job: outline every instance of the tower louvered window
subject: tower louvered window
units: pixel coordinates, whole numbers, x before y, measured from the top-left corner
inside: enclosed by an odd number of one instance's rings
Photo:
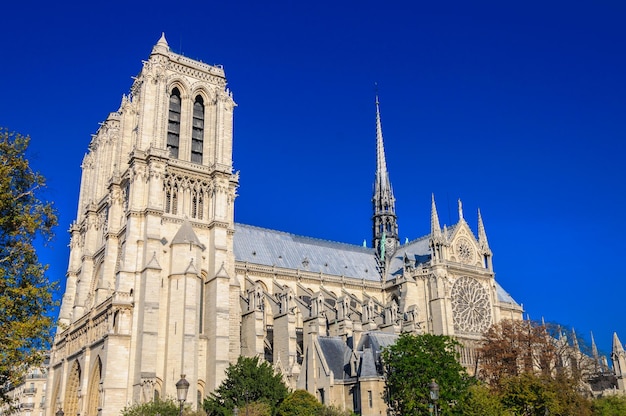
[[[170,96],[169,106],[168,123],[167,146],[172,157],[178,158],[179,152],[180,131],[181,109],[181,101],[179,89],[174,88]]]
[[[204,106],[202,96],[197,96],[194,103],[193,110],[193,126],[192,131],[191,154],[191,162],[200,164],[202,163],[203,151],[204,122]]]
[[[192,195],[192,207],[191,217],[196,218],[202,220],[203,218],[203,212],[204,208],[203,197],[202,192],[194,191]]]
[[[174,185],[171,188],[166,190],[165,195],[165,213],[177,214],[177,208],[178,200],[177,189]]]

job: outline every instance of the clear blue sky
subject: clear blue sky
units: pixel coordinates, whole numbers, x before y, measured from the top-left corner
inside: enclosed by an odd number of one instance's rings
[[[435,194],[442,224],[456,223],[456,200],[461,197],[467,221],[476,231],[476,210],[480,207],[492,249],[497,279],[535,320],[542,318],[573,327],[587,338],[592,330],[600,348],[609,353],[613,330],[626,342],[625,304],[626,199],[624,158],[626,154],[626,3],[618,1],[466,2],[371,1],[253,2],[207,0],[174,2],[11,2],[2,6],[0,80],[3,96],[0,105],[0,125],[32,136],[31,163],[49,179],[47,197],[55,202],[61,218],[53,247],[40,253],[43,261],[51,263],[50,276],[64,282],[68,253],[68,226],[75,218],[82,157],[97,126],[117,106],[163,31],[174,51],[211,64],[223,64],[236,101],[234,162],[241,175],[236,221],[320,238],[358,244],[371,239],[371,197],[375,166],[375,126],[374,83],[378,82],[388,166],[397,201],[401,239],[413,239],[429,233],[430,197]]]

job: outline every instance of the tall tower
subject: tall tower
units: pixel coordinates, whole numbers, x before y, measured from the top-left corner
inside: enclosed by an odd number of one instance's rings
[[[110,114],[94,136],[83,162],[77,217],[72,226],[67,282],[59,316],[60,325],[52,348],[48,382],[47,411],[50,416],[60,408],[68,415],[97,416],[117,416],[125,405],[175,395],[177,382],[183,373],[190,384],[190,404],[196,407],[196,397],[203,397],[219,384],[229,363],[237,358],[240,347],[238,334],[241,318],[233,252],[234,208],[238,176],[232,169],[232,132],[234,101],[227,87],[223,68],[202,63],[172,52],[163,35],[155,46],[118,110]]]
[[[373,239],[372,244],[379,258],[383,264],[392,256],[399,244],[397,217],[395,211],[395,199],[391,185],[387,168],[384,148],[378,95],[376,95],[376,131],[377,153],[377,168],[375,178],[373,198]]]

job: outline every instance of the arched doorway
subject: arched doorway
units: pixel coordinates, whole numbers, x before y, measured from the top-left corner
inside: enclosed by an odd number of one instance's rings
[[[90,376],[87,394],[87,399],[86,416],[97,416],[99,410],[101,406],[101,388],[100,390],[102,371],[102,364],[99,356],[97,358]]]
[[[73,416],[77,415],[79,411],[78,404],[81,373],[80,364],[76,360],[72,366],[68,376],[68,380],[66,386],[65,398],[63,404],[63,409],[66,416]]]

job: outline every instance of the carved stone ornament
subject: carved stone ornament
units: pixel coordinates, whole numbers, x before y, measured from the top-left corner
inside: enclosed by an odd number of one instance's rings
[[[463,276],[456,280],[451,292],[454,326],[455,332],[460,333],[482,333],[486,331],[491,324],[491,306],[488,292],[478,280],[467,276]]]
[[[471,242],[465,238],[461,237],[456,242],[455,246],[455,250],[457,254],[458,261],[463,263],[468,264],[473,263],[475,255],[475,251],[473,246]]]

